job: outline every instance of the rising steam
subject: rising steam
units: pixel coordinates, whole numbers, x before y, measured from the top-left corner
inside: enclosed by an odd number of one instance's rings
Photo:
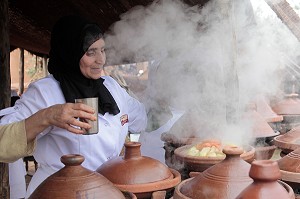
[[[244,125],[242,129],[230,126],[227,133],[225,128],[228,124],[226,118],[226,106],[230,105],[236,112],[232,114],[243,114],[244,106],[253,100],[259,94],[266,95],[277,95],[281,83],[280,72],[285,66],[286,58],[294,59],[299,52],[299,44],[297,40],[275,14],[266,15],[266,10],[271,11],[263,0],[232,0],[213,0],[206,3],[204,7],[196,6],[191,7],[178,0],[158,0],[146,7],[138,6],[123,14],[120,21],[116,22],[105,36],[107,48],[108,64],[119,64],[129,60],[142,61],[154,61],[160,64],[150,64],[149,69],[155,77],[149,77],[152,81],[145,94],[147,101],[144,100],[148,107],[155,107],[162,101],[175,108],[196,113],[195,121],[181,125],[188,127],[192,123],[200,125],[196,128],[200,136],[204,136],[210,131],[222,130],[227,139],[233,135],[232,129],[238,136],[234,139],[244,140],[244,134],[239,132],[248,132]],[[203,131],[203,123],[206,127],[207,132]],[[183,132],[178,132],[177,136],[181,136]]]

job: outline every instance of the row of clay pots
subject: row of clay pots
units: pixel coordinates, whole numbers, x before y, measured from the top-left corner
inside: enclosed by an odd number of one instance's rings
[[[211,167],[198,175],[198,176],[184,180],[176,188],[174,194],[174,199],[209,199],[213,198],[224,199],[270,199],[268,198],[277,199],[294,199],[295,197],[294,193],[291,187],[283,182],[279,181],[280,177],[280,171],[277,162],[270,160],[260,160],[254,161],[251,165],[243,160],[242,160],[240,156],[243,152],[242,148],[231,147],[229,148],[224,148],[223,151],[226,155],[226,158],[221,162]]]
[[[157,160],[147,157],[141,156],[140,149],[141,144],[137,142],[129,142],[125,144],[125,155],[108,161],[102,165],[95,171],[91,171],[81,166],[81,164],[84,160],[83,156],[74,154],[70,155],[65,155],[61,157],[61,161],[65,164],[65,167],[47,178],[31,195],[29,199],[36,199],[41,198],[45,199],[60,198],[72,199],[83,198],[81,199],[93,198],[130,199],[141,199],[145,198],[164,199],[169,193],[167,192],[172,192],[175,186],[181,182],[181,177],[178,171],[169,168]]]

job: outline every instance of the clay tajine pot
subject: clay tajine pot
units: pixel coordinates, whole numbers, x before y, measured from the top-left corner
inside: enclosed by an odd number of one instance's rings
[[[30,199],[41,199],[39,198],[48,199],[58,198],[63,199],[76,199],[80,198],[84,199],[93,198],[104,198],[123,199],[127,198],[124,196],[120,190],[113,186],[111,182],[100,174],[96,172],[91,171],[81,166],[81,164],[84,160],[83,156],[75,154],[71,154],[69,155],[65,155],[61,157],[61,162],[65,164],[65,167],[60,170],[47,178],[43,183],[39,185],[35,191],[31,194]],[[128,198],[136,198],[133,194],[129,194]]]
[[[214,165],[221,162],[221,161],[225,159],[225,155],[224,157],[208,157],[194,156],[188,155],[188,150],[194,145],[186,145],[175,149],[174,153],[177,160],[181,161],[184,165],[184,167],[190,171],[202,172]],[[247,145],[248,146],[244,146],[244,148],[245,152],[242,153],[241,156],[242,159],[250,163],[254,160],[255,152],[255,150],[253,146]]]
[[[252,123],[251,127],[252,127],[251,131],[252,133],[252,137],[255,138],[260,138],[273,137],[279,134],[279,132],[275,132],[264,118],[258,113],[256,109],[256,105],[254,103],[250,103],[247,107],[245,112],[243,115],[242,119],[246,121],[250,121]]]
[[[273,111],[271,107],[267,101],[264,97],[258,97],[256,101],[256,109],[259,114],[264,118],[266,122],[271,123],[275,123],[282,122],[283,120],[283,116],[281,115],[279,115]]]
[[[278,160],[277,160],[281,173],[281,179],[288,182],[300,183],[300,167],[299,169],[300,161],[300,148],[299,148],[294,151],[291,152],[282,158]],[[300,184],[298,184],[298,189],[300,186]]]
[[[247,187],[240,193],[236,199],[270,199],[268,198],[277,199],[294,199],[295,197],[293,190],[286,184],[283,187],[278,181],[281,176],[280,171],[278,165],[276,161],[268,160],[260,160],[252,162],[250,170],[249,175],[254,181],[252,184]]]
[[[142,143],[136,142],[126,142],[125,145],[125,152],[124,156],[121,156],[114,159],[109,160],[100,166],[96,171],[103,175],[113,183],[117,187],[122,191],[128,191],[133,193],[139,198],[151,198],[152,193],[156,191],[164,190],[169,191],[173,189],[176,185],[180,183],[181,179],[180,173],[178,171],[169,168],[157,160],[145,156],[141,156],[140,147]]]
[[[223,151],[226,155],[225,159],[219,163],[209,168],[197,176],[183,181],[175,188],[174,199],[187,199],[191,198],[196,199],[232,199],[236,197],[241,191],[253,182],[253,181],[248,175],[250,168],[250,164],[243,160],[240,156],[244,151],[241,147],[224,147]]]
[[[300,147],[300,126],[295,128],[294,128],[289,131],[286,133],[282,135],[280,135],[274,138],[274,145],[275,145],[279,148],[283,150],[281,151],[285,154],[287,154],[296,149]]]
[[[288,95],[286,95],[284,99],[281,101],[277,103],[273,106],[272,107],[273,111],[279,115],[300,115],[300,99],[298,98],[298,94],[294,93]]]

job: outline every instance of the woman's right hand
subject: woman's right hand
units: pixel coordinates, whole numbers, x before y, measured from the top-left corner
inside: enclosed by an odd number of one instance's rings
[[[76,118],[82,118],[82,119],[95,121],[97,119],[96,118],[93,114],[95,110],[91,107],[87,105],[80,103],[65,103],[67,104],[62,104],[54,105],[46,109],[46,114],[49,125],[54,125],[67,130],[73,133],[80,134],[84,133],[85,129],[89,129],[92,127],[87,123],[79,120]]]

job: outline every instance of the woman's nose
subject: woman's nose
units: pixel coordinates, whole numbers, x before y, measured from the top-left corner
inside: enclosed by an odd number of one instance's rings
[[[96,61],[99,65],[100,64],[104,65],[106,60],[106,58],[105,54],[101,53],[98,53],[96,57]]]

